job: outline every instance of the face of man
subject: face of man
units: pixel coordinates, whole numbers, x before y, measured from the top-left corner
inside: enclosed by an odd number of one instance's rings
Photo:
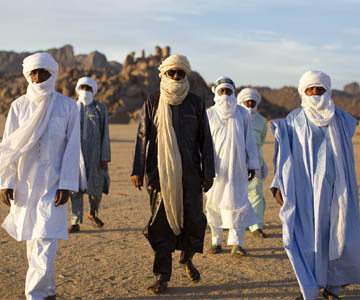
[[[248,101],[244,101],[243,103],[246,107],[250,108],[254,108],[256,105],[256,101],[254,100],[246,100]]]
[[[45,81],[50,78],[51,74],[45,69],[41,68],[39,69],[35,69],[30,72],[30,76],[33,83],[41,83]]]
[[[83,90],[91,92],[93,92],[92,87],[88,85],[84,84],[83,84],[79,86],[79,90]]]
[[[228,95],[229,96],[233,94],[233,93],[232,89],[228,88],[224,88],[226,87],[222,88],[221,88],[217,90],[217,94],[220,96],[224,95]]]
[[[305,90],[305,94],[308,96],[320,96],[324,94],[326,90],[325,88],[318,86],[313,86],[315,87],[310,87]]]
[[[184,70],[176,68],[173,68],[165,72],[165,75],[169,78],[178,81],[184,79],[186,75],[186,72]]]

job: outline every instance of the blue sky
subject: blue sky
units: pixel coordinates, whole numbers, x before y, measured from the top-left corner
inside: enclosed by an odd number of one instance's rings
[[[193,69],[199,72],[207,82],[212,82],[222,75],[227,75],[233,78],[237,86],[248,84],[276,88],[284,86],[296,86],[302,73],[310,69],[316,69],[324,71],[332,77],[333,88],[342,89],[345,84],[360,80],[360,0],[325,1],[281,0],[242,0],[232,1],[210,0],[206,1],[176,0],[134,0],[130,1],[114,0],[63,0],[59,1],[47,0],[0,0],[0,50],[31,51],[58,47],[68,44],[74,45],[75,54],[82,54],[97,50],[105,54],[109,60],[123,61],[128,53],[135,51],[138,56],[143,48],[147,55],[154,52],[154,45],[170,45],[173,53],[180,53],[188,56]]]

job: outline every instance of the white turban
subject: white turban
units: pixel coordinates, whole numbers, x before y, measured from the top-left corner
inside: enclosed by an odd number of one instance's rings
[[[174,54],[165,59],[162,63],[158,68],[160,72],[159,77],[162,78],[162,75],[167,71],[174,68],[177,68],[185,71],[188,77],[191,73],[191,67],[189,62],[186,56],[177,54]]]
[[[55,80],[58,74],[58,64],[50,54],[42,52],[27,56],[23,61],[23,73],[28,83],[32,83],[30,75],[30,72],[36,69],[46,69],[51,75],[54,79]]]
[[[79,92],[81,84],[82,85],[87,85],[91,87],[92,88],[92,92],[94,96],[97,92],[98,88],[97,86],[97,82],[93,79],[89,77],[83,77],[78,80],[78,81],[75,89],[78,94]]]
[[[305,72],[301,77],[299,81],[298,91],[300,96],[304,94],[306,89],[312,87],[316,86],[325,88],[328,92],[331,97],[331,81],[330,76],[323,72],[319,71],[310,70],[310,71]]]
[[[221,118],[222,119],[226,120],[234,116],[236,110],[237,102],[236,104],[235,89],[235,85],[231,78],[230,78],[226,76],[220,76],[215,82],[213,87],[212,88],[213,93],[215,94],[214,99],[215,104],[215,108]],[[232,90],[232,94],[231,95],[223,94],[225,95],[220,95],[217,93],[220,88],[227,88]]]
[[[25,153],[32,149],[38,142],[47,128],[55,99],[57,97],[57,93],[55,93],[55,82],[58,72],[58,65],[49,53],[36,53],[25,58],[23,62],[23,73],[29,84],[25,95],[26,99],[36,104],[35,108],[19,127],[10,135],[3,139],[2,143],[0,145],[0,174],[10,165],[16,161]],[[46,69],[51,75],[48,79],[40,83],[33,83],[30,76],[30,72],[36,69]]]
[[[235,85],[231,78],[227,76],[220,76],[215,82],[212,88],[212,91],[215,95],[219,89],[222,88],[228,88],[232,90],[234,94],[235,90]]]
[[[302,106],[308,119],[314,124],[319,127],[328,126],[328,131],[330,139],[331,147],[333,151],[333,157],[335,168],[335,176],[332,199],[330,207],[330,220],[329,249],[329,259],[332,261],[341,258],[345,244],[346,222],[346,214],[348,209],[347,198],[349,193],[346,182],[344,162],[345,160],[342,154],[341,141],[340,136],[341,132],[338,127],[335,116],[335,106],[331,94],[331,81],[330,76],[320,71],[307,71],[301,77],[299,83],[298,91],[302,99]],[[304,93],[306,89],[315,86],[326,88],[326,90],[322,95],[308,96]]]
[[[256,101],[256,106],[258,106],[260,104],[261,100],[261,95],[257,90],[249,88],[244,88],[246,89],[241,90],[237,97],[237,103],[240,105],[242,105],[245,101],[252,100]]]

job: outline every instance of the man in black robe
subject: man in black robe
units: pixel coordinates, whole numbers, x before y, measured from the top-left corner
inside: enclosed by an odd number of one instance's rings
[[[142,108],[136,143],[133,170],[131,177],[132,184],[137,188],[142,189],[144,173],[146,174],[146,185],[150,198],[152,216],[144,232],[155,252],[153,271],[156,277],[155,281],[149,288],[156,294],[160,293],[166,289],[171,276],[172,262],[172,251],[181,250],[180,262],[188,279],[193,282],[199,282],[200,274],[191,261],[195,252],[202,253],[206,224],[206,218],[203,213],[202,196],[202,191],[206,192],[211,188],[215,174],[213,146],[204,101],[196,95],[189,93],[189,86],[188,77],[191,71],[190,65],[186,57],[181,55],[170,55],[159,68],[161,81],[160,91],[148,97]]]

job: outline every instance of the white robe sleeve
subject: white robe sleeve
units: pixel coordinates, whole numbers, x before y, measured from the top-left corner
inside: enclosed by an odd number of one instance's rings
[[[251,122],[251,120],[247,112],[244,115],[243,113],[244,121],[245,137],[246,149],[247,165],[249,170],[254,170],[259,169],[259,165],[257,149],[255,139],[253,133]]]
[[[63,157],[58,189],[61,189],[74,191],[78,191],[79,185],[79,168],[80,160],[80,128],[79,113],[78,109],[76,105],[72,105],[70,109],[70,113],[66,132],[67,136],[67,142]]]
[[[16,165],[17,164],[13,163],[1,173],[0,178],[0,189],[14,189],[16,174]],[[15,106],[16,105],[11,105],[9,113],[7,118],[4,132],[3,137],[3,141],[10,135],[19,127],[18,120],[18,112]]]

